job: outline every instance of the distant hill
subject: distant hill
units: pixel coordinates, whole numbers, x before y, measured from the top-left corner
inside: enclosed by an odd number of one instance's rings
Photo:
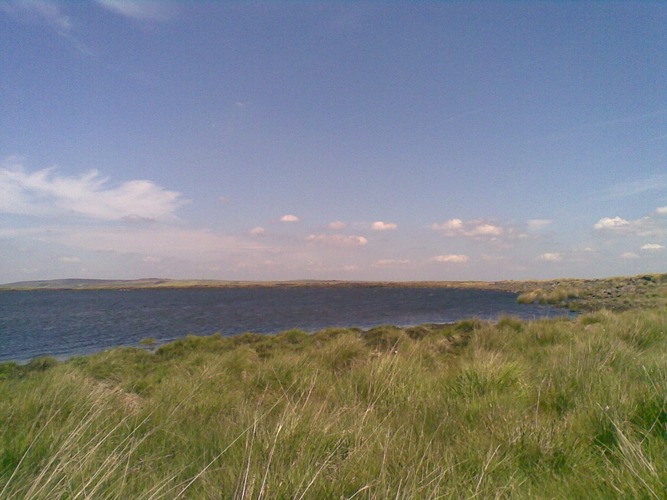
[[[222,288],[254,286],[271,287],[310,286],[371,285],[371,283],[358,282],[307,280],[285,281],[236,281],[214,280],[180,280],[157,278],[147,278],[132,280],[77,279],[77,278],[65,279],[25,281],[0,285],[0,290],[71,290],[118,289],[190,288]]]
[[[269,281],[180,280],[149,278],[130,280],[72,279],[26,281],[0,285],[0,291],[59,290],[113,290],[146,289],[213,288],[273,287],[278,288],[303,287],[337,287],[341,288],[368,287],[409,287],[460,288],[507,291],[518,294],[518,300],[523,303],[531,303],[535,302],[569,308],[573,310],[592,310],[603,307],[613,310],[623,310],[632,308],[667,307],[667,273],[641,275],[630,277],[616,277],[596,279],[565,279],[485,282],[479,281],[426,281],[392,282],[317,280]]]
[[[179,280],[155,278],[149,278],[130,280],[72,279],[24,281],[0,285],[0,290],[84,290],[107,289],[144,289],[167,288],[226,288],[249,287],[298,287],[302,286],[347,287],[372,287],[415,286],[422,287],[426,286],[441,287],[472,288],[499,288],[498,283],[486,282],[384,282],[362,281],[314,280],[310,279],[286,281],[236,281],[214,280]]]
[[[68,279],[24,281],[0,285],[0,289],[20,290],[21,289],[88,289],[111,288],[119,288],[128,287],[135,288],[154,287],[166,284],[172,281],[163,279],[152,278],[133,280],[115,280],[93,279],[83,279],[72,278]]]

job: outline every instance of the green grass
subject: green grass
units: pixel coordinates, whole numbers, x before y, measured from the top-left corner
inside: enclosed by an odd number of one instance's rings
[[[667,308],[667,273],[661,274],[648,274],[629,277],[617,277],[601,279],[570,279],[543,281],[505,282],[502,288],[518,293],[517,302],[525,304],[537,303],[548,304],[568,308],[574,311],[594,311],[602,308],[617,311],[644,308]]]
[[[620,312],[599,311],[574,318],[523,322],[508,316],[494,324],[470,319],[451,326],[431,325],[401,329],[388,326],[369,330],[329,329],[310,335],[295,329],[275,336],[188,337],[157,348],[154,353],[126,347],[58,363],[44,357],[26,365],[0,364],[0,498],[481,498],[665,498],[667,481],[667,316],[663,309]]]

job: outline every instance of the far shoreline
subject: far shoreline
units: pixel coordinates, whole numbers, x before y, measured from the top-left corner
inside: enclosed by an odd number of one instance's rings
[[[197,289],[290,288],[437,288],[483,290],[515,293],[520,304],[541,303],[577,311],[602,309],[622,310],[651,307],[667,307],[667,273],[648,273],[639,275],[602,278],[565,278],[541,280],[455,281],[418,281],[310,280],[260,281],[204,280],[181,280],[162,278],[148,278],[129,280],[80,279],[76,278],[51,280],[24,281],[0,285],[0,292],[69,291],[124,290],[174,290]]]
[[[648,273],[634,276],[622,276],[603,278],[559,278],[539,280],[534,279],[520,280],[493,280],[489,281],[479,280],[409,280],[403,281],[381,280],[327,280],[311,279],[289,280],[228,280],[194,279],[190,280],[163,278],[146,278],[126,280],[120,279],[88,279],[76,278],[24,281],[0,284],[0,291],[73,290],[161,289],[202,288],[268,288],[315,287],[370,288],[374,287],[417,288],[453,288],[491,290],[519,293],[542,288],[548,290],[560,286],[583,287],[587,288],[593,285],[616,285],[629,282],[662,282],[667,280],[667,273]]]
[[[41,280],[10,283],[0,285],[0,291],[73,290],[112,290],[135,289],[177,289],[200,288],[284,288],[307,287],[365,288],[389,287],[394,288],[448,288],[485,289],[503,291],[516,291],[523,290],[526,282],[504,281],[377,281],[351,280],[306,280],[259,281],[205,280],[184,280],[153,278],[145,279],[123,280],[70,279],[56,280]]]

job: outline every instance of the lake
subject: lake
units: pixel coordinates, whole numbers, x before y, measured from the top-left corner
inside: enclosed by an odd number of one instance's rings
[[[124,290],[50,291],[0,291],[0,361],[25,361],[37,356],[48,355],[62,359],[73,355],[86,354],[117,346],[137,346],[142,338],[152,337],[160,344],[189,334],[208,335],[218,332],[227,335],[250,332],[271,334],[296,327],[309,332],[332,326],[368,328],[383,324],[406,326],[427,323],[451,323],[470,316],[491,321],[504,314],[530,319],[569,313],[546,306],[517,304],[515,294],[496,291],[464,289],[399,287],[302,287],[289,288],[268,288],[258,287],[236,288]]]

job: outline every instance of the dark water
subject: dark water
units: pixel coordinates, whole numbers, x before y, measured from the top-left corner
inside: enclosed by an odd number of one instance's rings
[[[505,313],[528,319],[565,313],[545,306],[517,304],[514,294],[502,292],[456,289],[412,288],[334,288],[300,287],[293,288],[195,289],[110,291],[64,291],[0,292],[0,361],[12,360],[23,361],[42,355],[63,357],[94,352],[119,345],[136,346],[142,338],[154,337],[160,344],[188,334],[207,335],[217,332],[227,335],[250,331],[258,333],[273,333],[292,328],[314,331],[331,326],[338,326],[367,328],[383,324],[402,326],[430,323],[449,323],[471,316],[491,320]]]

